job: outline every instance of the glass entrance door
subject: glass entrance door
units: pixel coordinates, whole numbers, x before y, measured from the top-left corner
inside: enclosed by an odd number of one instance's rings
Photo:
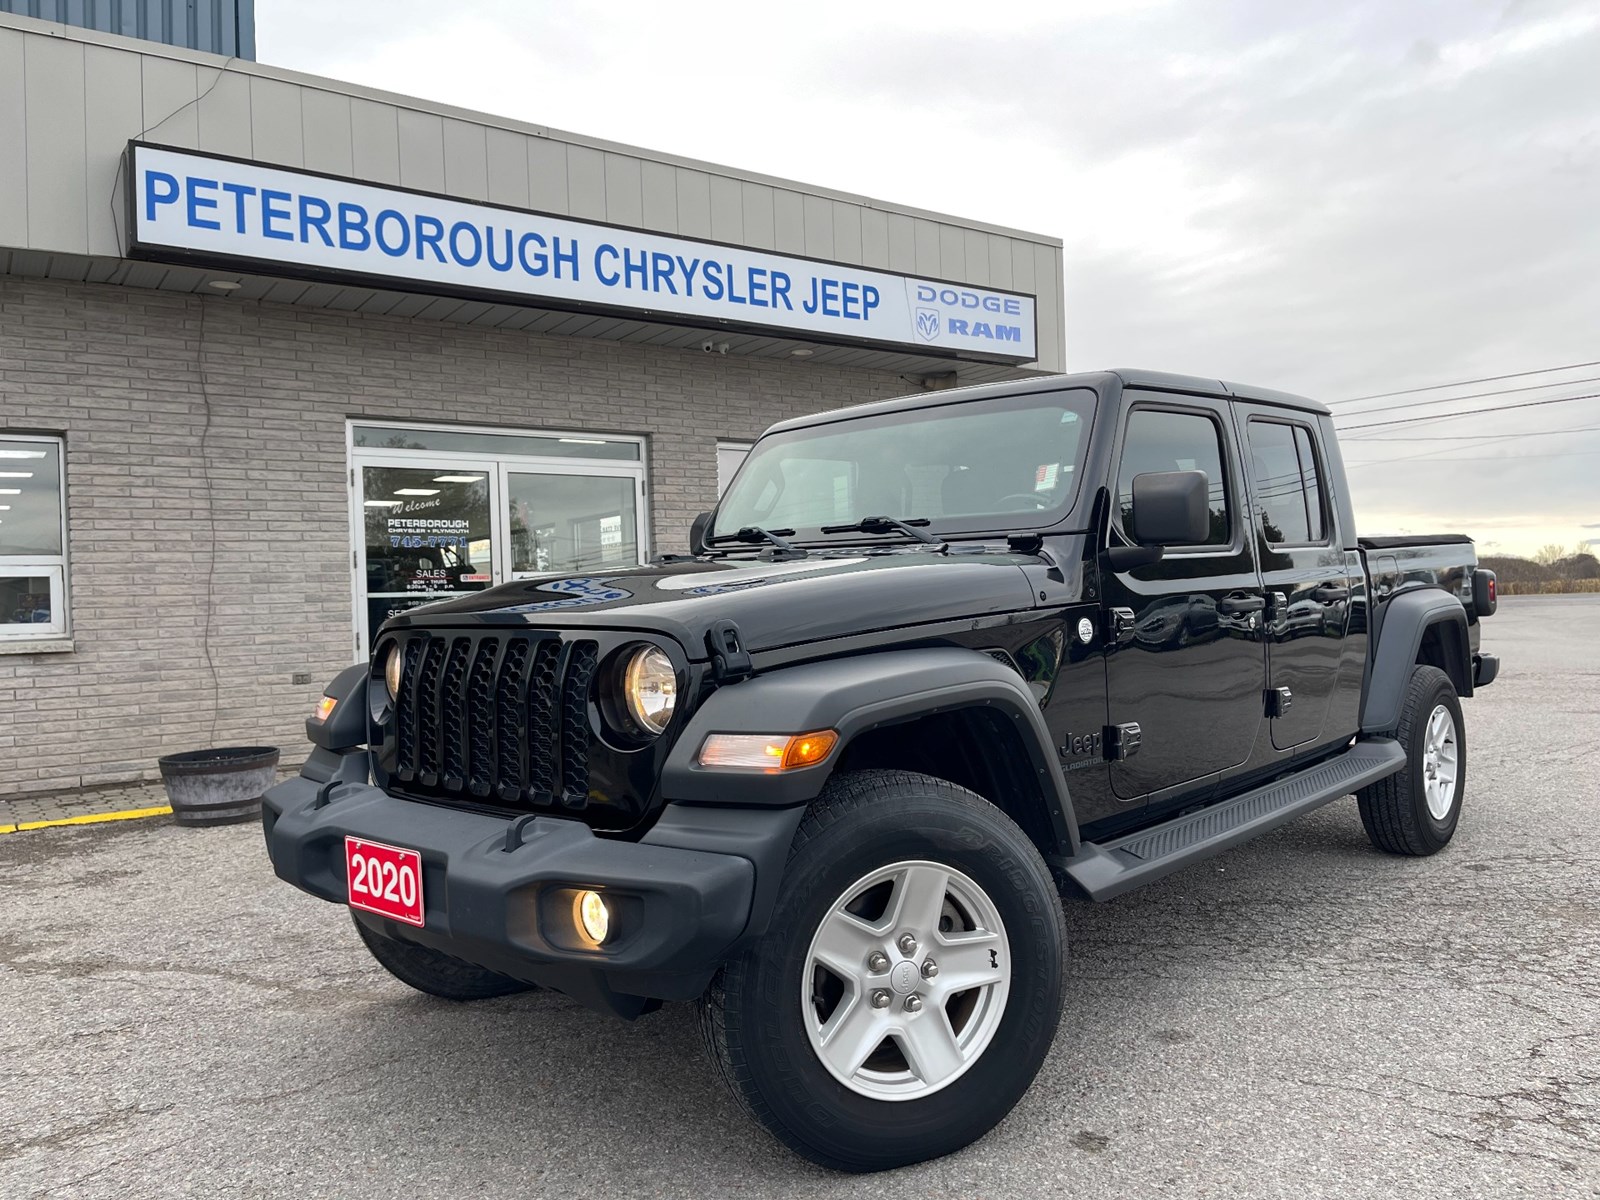
[[[356,659],[369,654],[373,635],[388,618],[415,607],[542,573],[592,574],[641,564],[649,542],[642,439],[446,427],[381,425],[357,422],[350,429]]]
[[[370,649],[370,637],[389,617],[424,604],[488,588],[495,580],[496,552],[494,530],[498,482],[493,463],[454,463],[429,467],[398,459],[364,459],[356,469],[363,535],[357,545],[357,570],[363,581],[362,648]]]
[[[641,474],[627,469],[541,467],[537,469],[506,466],[503,470],[503,488],[508,508],[508,577],[515,579],[546,572],[589,573],[635,565],[642,561],[638,515],[643,505]]]

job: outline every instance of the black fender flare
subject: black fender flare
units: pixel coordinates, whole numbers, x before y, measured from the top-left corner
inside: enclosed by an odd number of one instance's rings
[[[1396,594],[1384,606],[1362,710],[1361,730],[1367,734],[1390,732],[1398,725],[1406,688],[1429,629],[1442,623],[1452,628],[1445,644],[1458,646],[1462,660],[1448,671],[1460,695],[1472,695],[1472,663],[1466,611],[1455,596],[1436,588],[1421,588]]]
[[[1014,670],[977,651],[953,646],[885,651],[782,668],[718,688],[692,716],[671,750],[661,776],[661,793],[669,803],[786,807],[806,804],[820,795],[840,752],[858,735],[872,729],[958,709],[987,706],[1013,720],[1036,775],[1059,846],[1077,852],[1078,832],[1070,794],[1038,702]],[[709,733],[802,734],[827,729],[838,731],[841,747],[820,766],[781,773],[703,768],[695,760]]]

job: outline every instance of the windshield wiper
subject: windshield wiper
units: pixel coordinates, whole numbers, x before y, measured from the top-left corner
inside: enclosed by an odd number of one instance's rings
[[[765,542],[770,544],[781,554],[803,557],[807,556],[807,551],[788,542],[783,535],[792,536],[795,531],[789,528],[770,530],[757,526],[744,526],[734,533],[714,536],[706,539],[707,545],[731,541],[754,544]]]
[[[827,534],[846,532],[860,532],[872,534],[898,532],[925,544],[943,546],[945,542],[922,529],[932,523],[926,518],[917,518],[902,520],[886,516],[868,516],[855,523],[820,527],[820,533]]]

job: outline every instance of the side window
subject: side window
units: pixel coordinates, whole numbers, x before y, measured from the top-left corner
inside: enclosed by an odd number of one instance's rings
[[[64,446],[60,438],[0,434],[0,644],[64,637],[68,631],[65,527],[64,516]]]
[[[1210,488],[1210,535],[1204,545],[1227,545],[1231,541],[1229,512],[1220,428],[1214,419],[1199,414],[1142,408],[1134,410],[1128,418],[1118,476],[1119,510],[1124,529],[1128,524],[1132,506],[1132,481],[1139,474],[1195,470],[1206,472]]]
[[[1268,544],[1301,544],[1319,542],[1326,538],[1326,525],[1321,486],[1313,446],[1308,431],[1302,427],[1275,421],[1252,420],[1248,427],[1252,480],[1262,536]]]
[[[1327,536],[1326,510],[1317,458],[1309,430],[1302,426],[1295,426],[1294,431],[1303,479],[1305,484],[1310,536],[1311,541],[1324,541]]]

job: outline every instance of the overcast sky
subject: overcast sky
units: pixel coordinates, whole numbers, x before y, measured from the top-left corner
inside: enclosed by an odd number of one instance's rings
[[[1011,3],[548,4],[531,0],[257,0],[260,60],[583,133],[1062,237],[1064,241],[1068,368],[1135,365],[1221,377],[1310,394],[1329,402],[1397,389],[1600,360],[1600,5],[1593,0],[1380,0],[1367,4],[1105,0]],[[1490,553],[1600,537],[1600,430],[1505,440],[1510,434],[1600,427],[1600,398],[1482,417],[1353,432],[1345,448],[1364,532],[1467,531]],[[1341,406],[1344,425],[1600,390],[1600,365],[1567,372]],[[1384,406],[1593,376],[1595,381],[1390,414]]]

